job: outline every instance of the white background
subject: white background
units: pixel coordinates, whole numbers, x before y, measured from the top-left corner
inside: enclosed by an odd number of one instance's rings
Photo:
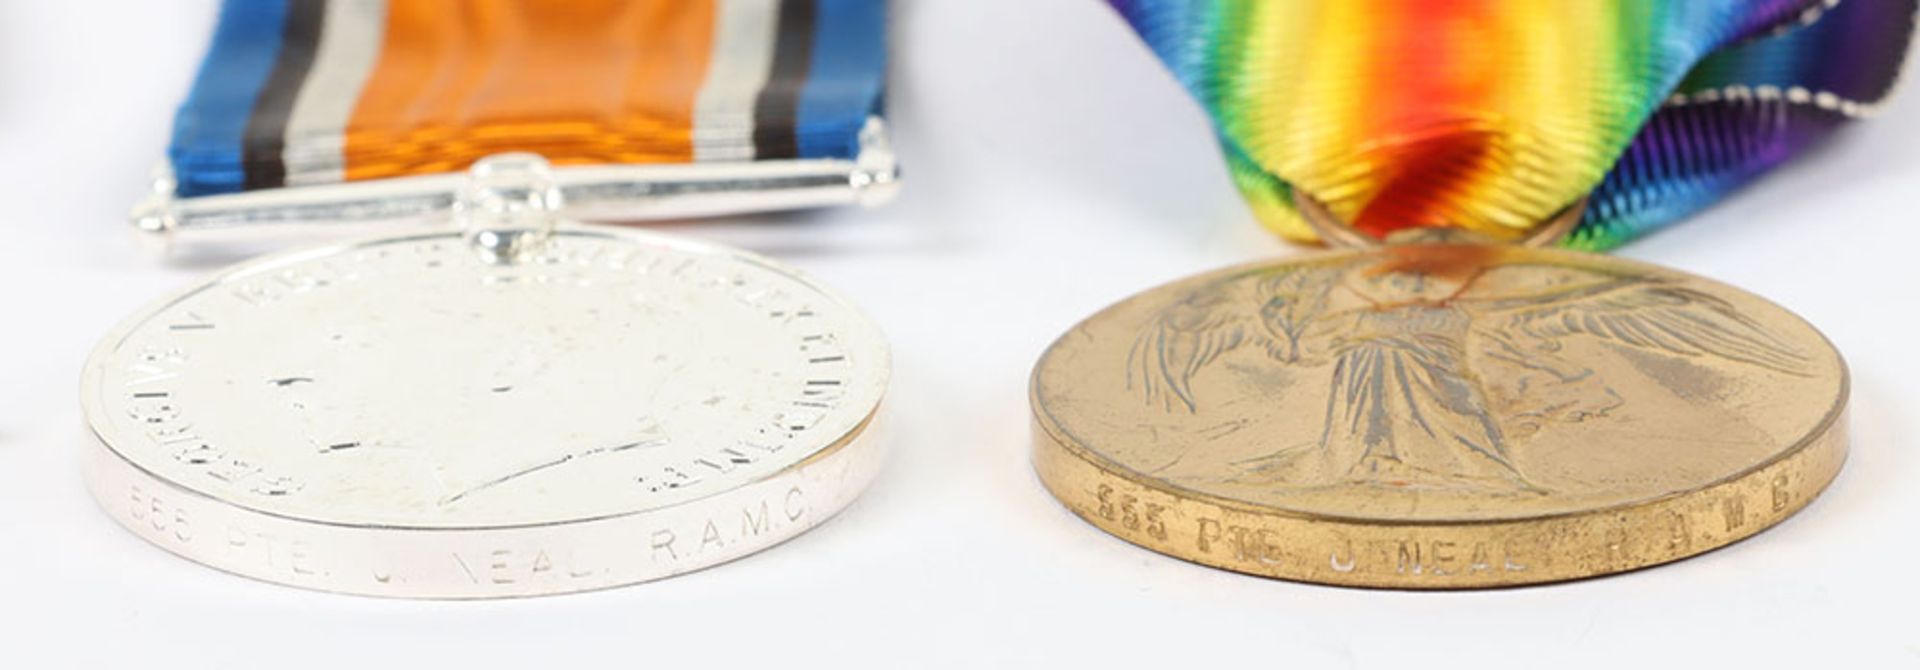
[[[1833,488],[1798,516],[1754,539],[1680,564],[1558,586],[1466,593],[1375,592],[1269,581],[1186,564],[1114,540],[1071,516],[1042,490],[1028,464],[1027,369],[1046,344],[1084,315],[1147,286],[1232,262],[1297,252],[1260,231],[1229,184],[1201,115],[1117,19],[1093,0],[904,0],[896,6],[893,105],[908,189],[888,208],[665,226],[675,232],[750,247],[808,270],[865,305],[891,335],[898,363],[891,401],[901,439],[877,484],[846,513],[800,539],[736,563],[662,582],[568,597],[469,603],[391,601],[303,592],[210,571],[149,546],[110,522],[83,490],[76,457],[84,436],[75,390],[82,359],[97,337],[132,309],[215,268],[214,262],[164,265],[134,248],[122,222],[165,142],[172,107],[183,95],[212,23],[212,1],[67,3],[8,0],[0,11],[0,345],[0,667],[527,667],[1180,667],[1674,667],[1685,661],[1725,666],[1920,666],[1920,410],[1920,357],[1914,356],[1920,279],[1920,111],[1911,99],[1691,221],[1639,242],[1621,253],[1718,278],[1776,300],[1824,328],[1854,366],[1853,457]]]

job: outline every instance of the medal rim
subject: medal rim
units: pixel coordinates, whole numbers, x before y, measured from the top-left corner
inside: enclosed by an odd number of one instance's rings
[[[1049,495],[1087,523],[1130,544],[1186,561],[1226,570],[1293,581],[1351,587],[1426,590],[1502,587],[1568,581],[1625,572],[1675,561],[1724,547],[1766,530],[1798,513],[1836,480],[1851,448],[1846,424],[1852,392],[1851,370],[1839,348],[1820,330],[1797,313],[1765,297],[1715,279],[1638,260],[1558,248],[1530,248],[1525,252],[1573,259],[1600,258],[1652,275],[1675,276],[1756,299],[1805,327],[1832,357],[1837,374],[1835,395],[1822,415],[1800,436],[1771,455],[1715,479],[1655,495],[1586,508],[1510,516],[1463,519],[1409,519],[1320,512],[1269,505],[1194,489],[1170,480],[1153,478],[1069,436],[1049,409],[1041,394],[1041,377],[1053,355],[1086,324],[1142,296],[1240,273],[1284,265],[1316,263],[1340,257],[1374,254],[1380,247],[1321,250],[1245,262],[1186,275],[1131,293],[1076,322],[1046,347],[1028,376],[1032,465]],[[1590,520],[1677,504],[1733,488],[1786,461],[1808,456],[1830,444],[1836,451],[1830,471],[1815,473],[1810,487],[1778,518],[1753,524],[1748,532],[1734,534],[1661,558],[1599,569],[1507,579],[1440,583],[1418,577],[1368,575],[1352,578],[1330,578],[1319,570],[1311,577],[1288,570],[1242,568],[1163,540],[1157,545],[1077,504],[1068,488],[1072,484],[1101,484],[1108,478],[1188,504],[1199,504],[1261,518],[1252,524],[1264,527],[1268,519],[1377,533],[1388,529],[1417,533],[1451,528],[1487,530]],[[1096,474],[1080,477],[1062,471],[1083,466]]]
[[[882,468],[892,437],[884,410],[864,420],[849,438],[759,480],[673,505],[632,513],[579,518],[541,524],[481,527],[404,527],[373,525],[350,525],[301,519],[245,507],[182,486],[128,461],[103,440],[92,440],[81,457],[87,490],[101,511],[134,536],[167,553],[220,572],[264,583],[324,593],[378,598],[417,600],[483,600],[539,597],[601,591],[667,579],[728,564],[785,544],[831,520],[860,497]],[[714,504],[730,502],[717,500],[753,487],[784,481],[794,491],[815,467],[840,468],[839,489],[816,513],[809,506],[798,525],[763,542],[742,544],[737,540],[712,557],[690,556],[687,565],[655,570],[657,554],[629,574],[576,587],[547,588],[532,582],[487,582],[468,572],[471,583],[455,588],[441,584],[409,589],[411,580],[374,580],[380,587],[362,588],[335,578],[335,570],[302,573],[268,561],[268,569],[249,568],[237,559],[190,550],[184,542],[168,542],[167,529],[148,529],[136,519],[115,513],[102,486],[130,479],[137,490],[141,478],[225,515],[229,533],[236,527],[238,517],[254,515],[301,530],[338,532],[376,541],[416,535],[439,544],[423,553],[455,554],[480,547],[524,548],[549,533],[579,533],[584,542],[550,541],[540,552],[578,551],[583,545],[602,552],[615,552],[632,537],[606,529],[582,529],[588,525],[644,523],[664,514],[705,512],[711,522]],[[350,542],[309,544],[313,554],[366,569],[368,556],[377,552]],[[421,546],[408,547],[416,558],[423,554]],[[430,577],[456,574],[449,567]],[[189,508],[183,504],[169,503],[175,511]],[[722,505],[718,511],[745,510]]]

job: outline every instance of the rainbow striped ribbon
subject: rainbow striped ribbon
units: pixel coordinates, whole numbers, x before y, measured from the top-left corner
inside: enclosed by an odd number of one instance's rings
[[[209,50],[188,98],[178,111],[169,156],[180,197],[459,171],[484,155],[508,151],[535,151],[555,164],[626,164],[854,157],[863,125],[882,110],[885,0],[575,0],[545,3],[522,0],[226,0]]]
[[[1511,238],[1586,195],[1590,205],[1567,246],[1605,250],[1696,211],[1855,119],[1877,111],[1898,79],[1915,25],[1916,0],[1111,0],[1112,4],[1212,115],[1235,180],[1263,222],[1290,239],[1314,239],[1290,204],[1296,189],[1326,203],[1333,212],[1376,236],[1404,227],[1451,225]]]

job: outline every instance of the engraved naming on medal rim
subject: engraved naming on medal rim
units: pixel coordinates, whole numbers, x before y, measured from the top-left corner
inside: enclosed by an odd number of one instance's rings
[[[1205,563],[1246,565],[1275,576],[1368,585],[1427,586],[1414,578],[1474,576],[1451,585],[1544,582],[1670,560],[1744,537],[1795,511],[1832,478],[1844,451],[1845,369],[1829,344],[1803,321],[1746,293],[1687,275],[1584,253],[1429,243],[1331,253],[1218,272],[1148,291],[1087,320],[1053,346],[1034,372],[1037,463],[1049,486],[1077,513],[1129,539]],[[1618,521],[1630,517],[1651,532],[1633,538]],[[1598,542],[1586,555],[1568,542]],[[1672,540],[1662,547],[1643,547],[1655,536]]]
[[[563,227],[538,254],[514,263],[486,263],[456,234],[425,235],[287,255],[251,264],[174,298],[125,325],[97,349],[86,374],[84,401],[92,427],[115,457],[155,481],[98,493],[123,522],[153,538],[206,543],[224,559],[293,579],[322,571],[328,551],[318,542],[251,530],[239,519],[229,528],[200,528],[171,501],[217,501],[251,513],[332,527],[379,529],[533,529],[651,512],[696,502],[715,510],[622,530],[631,548],[596,553],[514,537],[496,548],[480,543],[416,559],[478,584],[561,573],[596,574],[636,553],[663,565],[702,555],[717,563],[721,547],[771,544],[831,514],[850,494],[811,500],[788,471],[839,453],[863,434],[876,410],[887,378],[886,350],[877,331],[846,302],[762,259],[650,235]],[[834,461],[856,489],[869,465]],[[392,568],[364,568],[374,582],[392,582]],[[316,583],[320,589],[383,590]]]

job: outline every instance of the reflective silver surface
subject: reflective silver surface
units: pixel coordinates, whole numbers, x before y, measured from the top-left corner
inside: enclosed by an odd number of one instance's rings
[[[560,166],[552,169],[554,179],[568,204],[564,215],[576,220],[597,221],[684,218],[850,204],[873,206],[890,200],[898,189],[899,171],[884,120],[874,116],[860,132],[860,151],[854,159],[815,159],[639,165]],[[175,180],[165,168],[153,179],[151,196],[133,209],[131,220],[144,243],[162,253],[178,245],[222,244],[340,237],[391,230],[390,225],[403,221],[436,222],[435,216],[452,209],[469,175],[459,172],[184,198],[174,198]]]
[[[793,272],[751,255],[639,232],[563,224],[538,250],[507,263],[489,259],[454,230],[280,255],[245,264],[132,317],[97,346],[83,374],[83,407],[100,444],[87,455],[90,485],[110,515],[156,544],[200,562],[257,578],[318,589],[389,596],[484,597],[567,592],[658,578],[738,557],[796,535],[848,503],[876,469],[880,444],[872,423],[888,378],[888,355],[877,329],[845,301]]]

